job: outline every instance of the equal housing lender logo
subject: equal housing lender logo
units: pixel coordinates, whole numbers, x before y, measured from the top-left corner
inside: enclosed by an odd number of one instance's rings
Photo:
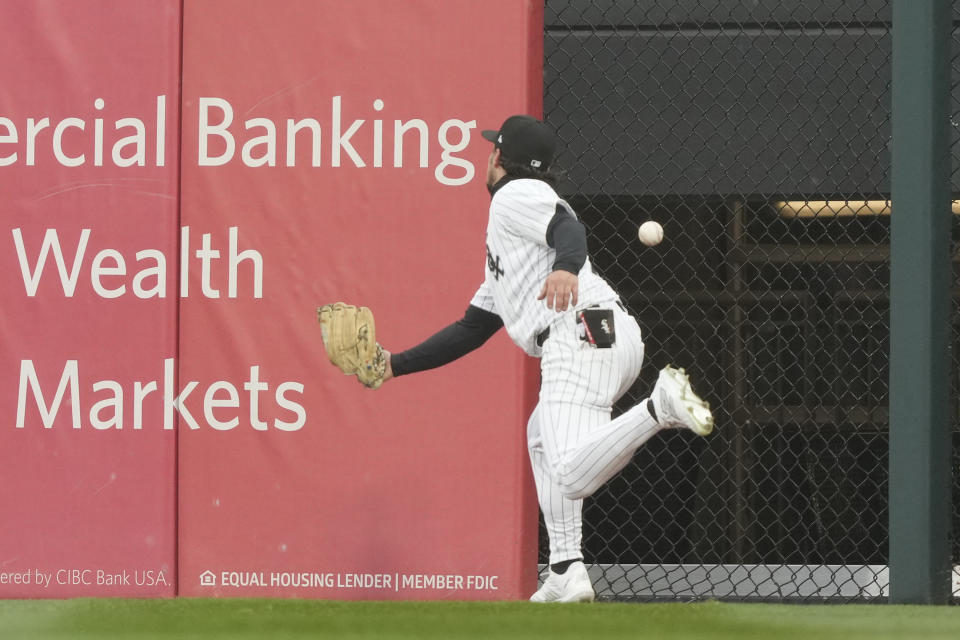
[[[499,589],[498,582],[499,576],[444,574],[356,573],[284,572],[223,571],[218,574],[206,569],[199,577],[201,587],[228,587],[239,588],[262,587],[348,589],[367,589],[399,591],[403,589],[422,590],[426,589],[439,590],[494,591]]]

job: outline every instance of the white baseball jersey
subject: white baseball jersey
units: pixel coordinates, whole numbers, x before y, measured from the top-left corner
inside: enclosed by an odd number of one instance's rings
[[[514,179],[499,187],[492,198],[486,236],[487,250],[486,277],[470,304],[500,316],[512,340],[530,355],[541,357],[541,389],[538,403],[527,426],[528,445],[540,505],[550,540],[550,564],[581,557],[582,501],[624,467],[639,447],[661,429],[643,402],[612,421],[611,408],[639,376],[644,350],[639,324],[623,308],[615,291],[593,271],[588,258],[578,274],[578,309],[598,305],[614,311],[616,342],[610,349],[594,348],[579,338],[574,309],[558,313],[537,298],[548,275],[552,272],[557,252],[547,245],[546,232],[559,204],[571,214],[576,215],[547,183],[532,179]],[[551,334],[541,348],[536,343],[536,337],[549,326]]]
[[[529,355],[540,357],[540,351],[536,344],[536,336],[557,319],[558,313],[537,299],[546,278],[552,271],[557,252],[547,245],[546,232],[559,204],[575,217],[574,212],[546,182],[533,179],[514,179],[498,189],[492,198],[486,236],[487,263],[485,280],[471,301],[472,305],[499,315],[511,339]],[[618,297],[611,287],[593,272],[588,258],[579,273],[578,307],[617,302]]]

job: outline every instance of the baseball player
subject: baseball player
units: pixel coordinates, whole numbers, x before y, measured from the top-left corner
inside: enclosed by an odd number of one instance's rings
[[[586,232],[573,210],[554,190],[555,176],[549,172],[556,148],[556,138],[545,124],[525,114],[509,117],[498,130],[481,132],[494,145],[487,166],[487,185],[492,197],[486,234],[486,275],[461,319],[411,349],[391,354],[385,351],[386,367],[383,380],[441,366],[479,347],[503,326],[513,341],[529,355],[541,358],[541,386],[538,402],[527,424],[528,449],[550,545],[550,571],[541,587],[530,599],[536,602],[592,601],[595,594],[581,555],[582,502],[627,464],[637,449],[662,429],[686,428],[703,437],[711,432],[714,420],[707,404],[693,392],[684,370],[668,367],[661,371],[651,396],[612,421],[610,409],[638,377],[645,351],[640,328],[609,284],[593,272],[587,255]]]

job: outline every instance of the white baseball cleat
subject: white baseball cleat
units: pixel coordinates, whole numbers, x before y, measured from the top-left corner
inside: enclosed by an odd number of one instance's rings
[[[538,591],[529,598],[531,602],[592,602],[595,596],[591,581],[583,561],[572,563],[563,574],[558,574],[550,570],[548,576]]]
[[[683,368],[678,369],[668,365],[660,371],[659,377],[651,396],[657,415],[658,422],[665,427],[686,428],[701,436],[706,436],[713,431],[714,420],[708,404],[692,390],[688,377]]]

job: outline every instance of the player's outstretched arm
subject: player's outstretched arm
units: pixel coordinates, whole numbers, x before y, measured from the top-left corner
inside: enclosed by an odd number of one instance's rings
[[[469,305],[463,318],[441,330],[420,344],[404,351],[391,354],[387,357],[387,372],[384,379],[439,367],[459,358],[481,346],[504,325],[497,314]]]

